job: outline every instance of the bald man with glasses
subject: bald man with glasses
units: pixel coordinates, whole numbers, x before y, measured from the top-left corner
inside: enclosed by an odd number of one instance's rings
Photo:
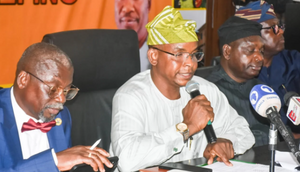
[[[71,117],[67,108],[63,106],[66,101],[74,98],[79,90],[77,87],[72,84],[74,68],[70,59],[66,54],[57,47],[53,45],[45,43],[36,43],[27,48],[20,59],[17,65],[16,76],[13,87],[0,90],[0,172],[25,171],[49,171],[54,172],[70,170],[74,165],[85,163],[91,165],[94,171],[104,171],[104,164],[109,167],[113,167],[107,158],[110,155],[104,150],[97,147],[91,151],[89,146],[81,146],[71,147],[71,141],[70,137],[71,131]]]
[[[285,124],[287,124],[291,129],[296,139],[300,138],[300,126],[296,126],[286,117],[288,106],[285,105],[284,99],[284,95],[288,92],[297,92],[300,96],[300,53],[295,50],[286,50],[284,46],[285,41],[283,36],[284,32],[284,26],[279,24],[279,20],[277,18],[272,5],[262,0],[250,3],[246,6],[241,8],[236,12],[235,16],[258,22],[262,25],[261,34],[263,41],[265,47],[264,54],[263,66],[258,76],[258,79],[273,88],[276,93],[277,93],[281,100],[281,105],[282,105],[280,110],[281,118]]]

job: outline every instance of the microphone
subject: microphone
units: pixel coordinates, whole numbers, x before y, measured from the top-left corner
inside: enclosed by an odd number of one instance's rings
[[[186,91],[190,94],[191,98],[195,98],[196,96],[200,95],[199,87],[199,83],[196,82],[192,80],[190,80],[186,85]],[[204,129],[204,132],[206,136],[207,140],[209,143],[213,143],[217,141],[217,139],[212,125],[211,121],[208,121],[207,125]]]
[[[289,120],[295,125],[299,125],[300,123],[300,117],[299,119],[300,113],[300,98],[298,94],[299,93],[293,92],[287,92],[284,96],[284,102],[286,106],[288,106],[287,114],[286,115]]]
[[[249,97],[251,104],[255,110],[258,114],[264,117],[267,117],[271,122],[273,124],[277,127],[282,136],[286,142],[290,150],[294,155],[297,159],[299,163],[300,161],[300,152],[297,146],[296,145],[291,133],[286,127],[282,121],[280,116],[278,112],[281,108],[281,104],[280,100],[278,96],[273,89],[266,85],[259,84],[254,86],[251,91]]]

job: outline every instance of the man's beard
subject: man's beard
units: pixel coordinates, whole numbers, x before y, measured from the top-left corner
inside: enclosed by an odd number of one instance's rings
[[[63,108],[63,104],[61,103],[55,103],[57,104],[48,105],[43,108],[39,114],[39,119],[44,122],[49,122],[53,120],[56,116],[58,114],[50,114],[50,118],[45,117],[44,115],[44,111],[49,108],[53,108],[62,110]]]

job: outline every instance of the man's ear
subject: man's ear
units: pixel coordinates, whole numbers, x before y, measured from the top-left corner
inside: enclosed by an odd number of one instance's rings
[[[147,53],[148,59],[150,63],[152,66],[156,66],[158,62],[158,51],[152,48],[149,48],[148,52]]]
[[[232,47],[230,45],[226,44],[224,44],[222,48],[222,52],[224,57],[225,57],[226,60],[229,60],[230,58],[231,51]]]
[[[29,81],[29,77],[28,75],[30,74],[26,73],[28,72],[22,71],[18,74],[17,79],[17,80],[16,84],[17,82],[17,86],[19,89],[23,89],[25,88]]]

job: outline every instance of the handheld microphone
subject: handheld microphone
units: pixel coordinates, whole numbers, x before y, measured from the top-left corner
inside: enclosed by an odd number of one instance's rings
[[[290,150],[294,155],[297,159],[299,163],[300,161],[300,152],[297,146],[296,145],[291,133],[286,127],[282,121],[280,116],[278,112],[281,108],[281,104],[280,100],[278,96],[273,89],[268,86],[260,84],[259,85],[255,85],[252,89],[249,96],[250,101],[253,107],[260,116],[266,117],[277,127],[282,136],[286,142]]]
[[[186,91],[190,94],[191,98],[195,98],[196,96],[200,95],[199,86],[200,85],[196,82],[192,80],[190,80],[186,85]],[[207,140],[209,143],[213,143],[217,141],[217,140],[212,124],[210,120],[204,129],[204,132],[206,136]]]
[[[299,93],[293,92],[287,92],[284,96],[284,102],[286,106],[288,106],[287,114],[286,115],[289,120],[295,125],[299,125],[300,123],[300,117],[299,119],[300,113],[300,98],[298,94]]]

